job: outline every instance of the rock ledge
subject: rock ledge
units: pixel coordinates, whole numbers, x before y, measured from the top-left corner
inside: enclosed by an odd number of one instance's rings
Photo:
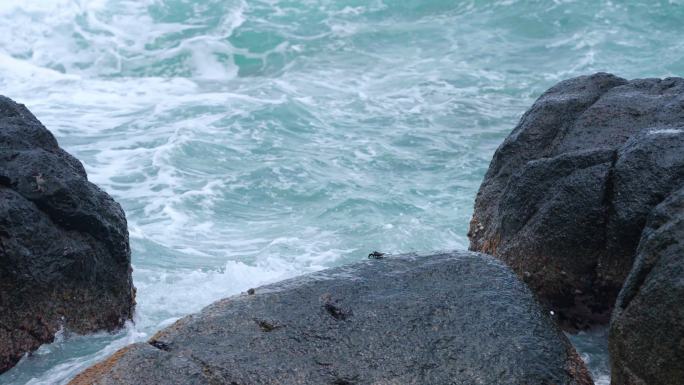
[[[197,314],[188,316],[156,334],[150,341],[130,346],[75,378],[70,385],[97,384],[195,384],[199,383],[252,385],[265,384],[403,384],[477,383],[482,384],[592,384],[583,364],[565,337],[546,314],[542,312],[530,292],[506,266],[489,256],[466,251],[426,256],[406,255],[368,261],[331,269],[255,289],[254,294],[243,294],[218,301]]]

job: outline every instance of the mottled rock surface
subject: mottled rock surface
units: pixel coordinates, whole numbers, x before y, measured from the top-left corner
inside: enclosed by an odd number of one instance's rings
[[[31,352],[41,345],[52,341],[56,332],[63,327],[81,333],[118,328],[133,315],[134,291],[132,286],[127,226],[123,210],[110,196],[88,181],[82,163],[60,148],[52,134],[22,105],[0,95],[0,373],[14,365],[24,353]]]
[[[278,384],[345,385],[380,384],[415,385],[434,384],[556,384],[592,384],[583,364],[565,337],[546,313],[541,311],[529,290],[504,264],[489,256],[467,251],[427,256],[394,256],[331,269],[270,285],[217,302],[197,314],[186,317],[158,333],[148,342],[129,346],[75,378],[70,384],[236,384],[243,385]]]
[[[612,365],[612,384],[618,385],[684,384],[684,187],[656,207],[651,214],[642,235],[634,265],[618,298],[611,323],[609,342]]]
[[[469,233],[471,250],[492,254],[507,263],[527,282],[546,307],[556,311],[560,323],[567,331],[608,323],[617,294],[631,268],[639,238],[649,212],[684,181],[684,78],[626,80],[609,74],[599,73],[563,81],[545,92],[523,116],[519,124],[497,150],[477,196]]]

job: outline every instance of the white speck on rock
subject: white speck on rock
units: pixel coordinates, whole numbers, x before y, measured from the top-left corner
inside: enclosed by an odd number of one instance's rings
[[[684,129],[657,129],[649,131],[649,135],[664,134],[679,134],[684,133]]]

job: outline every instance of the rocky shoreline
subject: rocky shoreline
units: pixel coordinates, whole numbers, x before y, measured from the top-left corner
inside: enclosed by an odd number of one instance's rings
[[[125,348],[76,377],[70,384],[439,384],[592,384],[588,371],[560,329],[572,332],[608,323],[613,385],[683,384],[684,313],[684,78],[626,80],[603,72],[562,81],[544,93],[526,113],[495,154],[476,199],[469,234],[472,250],[428,255],[389,256],[331,269],[266,286],[217,302],[157,333],[152,339]],[[88,181],[80,162],[59,148],[53,136],[22,106],[0,97],[0,208],[0,372],[10,367],[24,354],[51,340],[60,326],[82,332],[115,329],[132,316],[134,300],[125,216],[116,202]]]

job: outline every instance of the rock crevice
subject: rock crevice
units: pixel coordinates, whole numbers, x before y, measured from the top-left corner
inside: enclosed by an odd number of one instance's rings
[[[649,217],[638,246],[635,263],[618,298],[611,324],[609,341],[612,363],[612,382],[617,385],[670,384],[680,383],[684,377],[684,325],[682,321],[684,317],[684,185],[656,207]]]

